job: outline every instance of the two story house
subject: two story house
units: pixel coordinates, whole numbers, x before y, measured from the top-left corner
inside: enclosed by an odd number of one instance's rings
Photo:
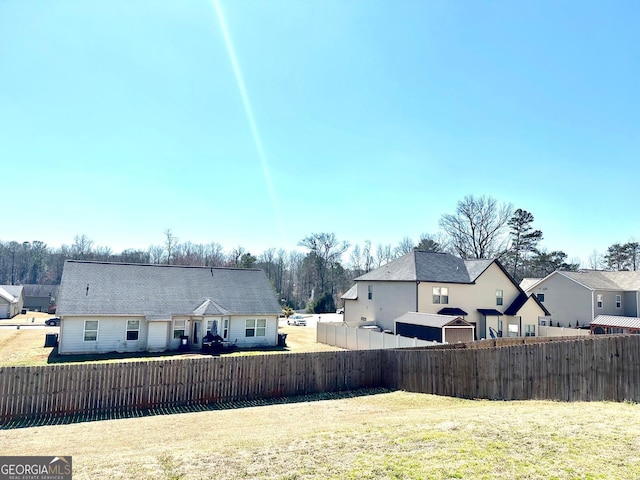
[[[528,294],[534,294],[550,313],[553,325],[567,327],[587,326],[599,316],[640,317],[639,303],[640,287],[640,271],[614,271],[580,270],[578,271],[556,271],[532,284],[525,287]]]
[[[408,312],[413,312],[457,316],[474,326],[476,340],[495,336],[535,336],[540,317],[545,317],[550,314],[535,296],[528,296],[518,285],[498,260],[464,260],[446,253],[414,251],[355,279],[355,284],[342,298],[344,302],[344,320],[349,324],[377,324],[380,328],[397,333],[396,320]]]

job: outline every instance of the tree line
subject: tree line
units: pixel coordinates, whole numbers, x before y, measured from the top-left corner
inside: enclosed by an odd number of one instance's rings
[[[171,229],[164,230],[164,242],[144,249],[126,249],[116,254],[108,247],[98,246],[86,235],[76,235],[72,244],[53,249],[41,241],[0,241],[0,284],[58,284],[61,278],[64,260],[71,259],[132,263],[187,265],[220,267],[257,268],[264,270],[275,290],[282,305],[297,309],[305,308],[319,312],[334,311],[341,295],[350,288],[355,278],[414,250],[451,253],[465,259],[498,258],[517,282],[527,277],[541,278],[557,270],[576,270],[579,262],[569,262],[564,251],[548,251],[539,247],[544,234],[534,227],[534,216],[529,212],[486,196],[468,195],[458,202],[454,212],[442,215],[439,222],[440,230],[437,234],[423,234],[417,241],[405,236],[396,245],[379,244],[374,247],[371,241],[353,245],[338,239],[334,233],[313,233],[301,239],[298,244],[304,251],[271,248],[255,256],[240,245],[229,250],[217,243],[197,244],[187,241],[181,242]],[[589,268],[613,270],[637,270],[640,251],[640,243],[631,240],[625,244],[615,243],[602,256],[595,251],[589,259]]]

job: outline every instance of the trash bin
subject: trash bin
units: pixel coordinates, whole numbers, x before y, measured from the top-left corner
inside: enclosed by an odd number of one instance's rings
[[[287,334],[285,333],[279,333],[278,336],[278,346],[281,347],[285,347],[286,345],[286,340]]]
[[[58,339],[58,334],[56,333],[52,333],[50,334],[46,334],[45,342],[44,347],[54,347],[57,345]]]
[[[181,335],[180,338],[179,351],[184,351],[189,350],[189,341],[188,339],[189,337],[185,335]]]

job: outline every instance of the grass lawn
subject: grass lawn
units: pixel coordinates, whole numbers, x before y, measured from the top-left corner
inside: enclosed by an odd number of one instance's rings
[[[480,400],[465,400],[402,392],[393,392],[358,397],[149,417],[36,427],[3,431],[0,437],[0,451],[5,455],[73,455],[74,479],[233,479],[237,478],[290,479],[449,479],[453,478],[516,479],[623,479],[640,477],[640,405],[612,403],[562,403],[543,401],[496,402]]]
[[[202,354],[195,352],[187,352],[141,353],[89,355],[57,355],[52,347],[44,348],[46,333],[59,333],[59,327],[48,327],[43,329],[16,328],[6,329],[0,329],[0,366],[28,366],[45,365],[53,363],[82,362],[108,362],[162,359],[181,357],[190,358],[197,357]],[[279,333],[287,333],[287,348],[278,347],[256,350],[244,350],[232,353],[227,355],[248,355],[252,354],[327,351],[340,349],[316,342],[316,330],[312,327],[289,326],[285,324],[279,328]],[[23,318],[17,317],[10,320],[14,325],[31,325],[31,312]],[[35,323],[44,323],[44,318],[36,318]]]

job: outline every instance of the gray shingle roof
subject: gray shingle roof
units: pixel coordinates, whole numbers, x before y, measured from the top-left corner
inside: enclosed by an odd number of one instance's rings
[[[440,328],[444,327],[455,322],[455,323],[459,324],[461,323],[467,326],[471,326],[471,324],[465,321],[459,316],[424,313],[412,312],[408,312],[396,319],[396,322],[422,325],[431,327]]]
[[[31,297],[46,297],[53,296],[55,297],[57,293],[58,285],[51,285],[29,284],[24,284],[24,295]]]
[[[563,271],[557,272],[593,290],[628,290],[626,291],[640,290],[640,271],[606,271],[584,270],[578,271]]]
[[[464,260],[449,254],[444,253],[413,251],[375,270],[358,277],[355,281],[418,281],[452,283],[473,283],[477,277],[489,267],[493,260]]]
[[[342,295],[341,299],[350,300],[357,300],[358,296],[357,288],[357,284],[355,284],[346,292]]]
[[[107,315],[144,315],[152,318],[167,317],[175,315],[279,314],[282,310],[275,297],[275,293],[262,270],[179,266],[89,262],[70,260],[65,263],[58,298],[57,315],[80,315],[84,314]]]
[[[11,303],[17,302],[24,290],[23,286],[13,285],[0,285],[0,296]]]

